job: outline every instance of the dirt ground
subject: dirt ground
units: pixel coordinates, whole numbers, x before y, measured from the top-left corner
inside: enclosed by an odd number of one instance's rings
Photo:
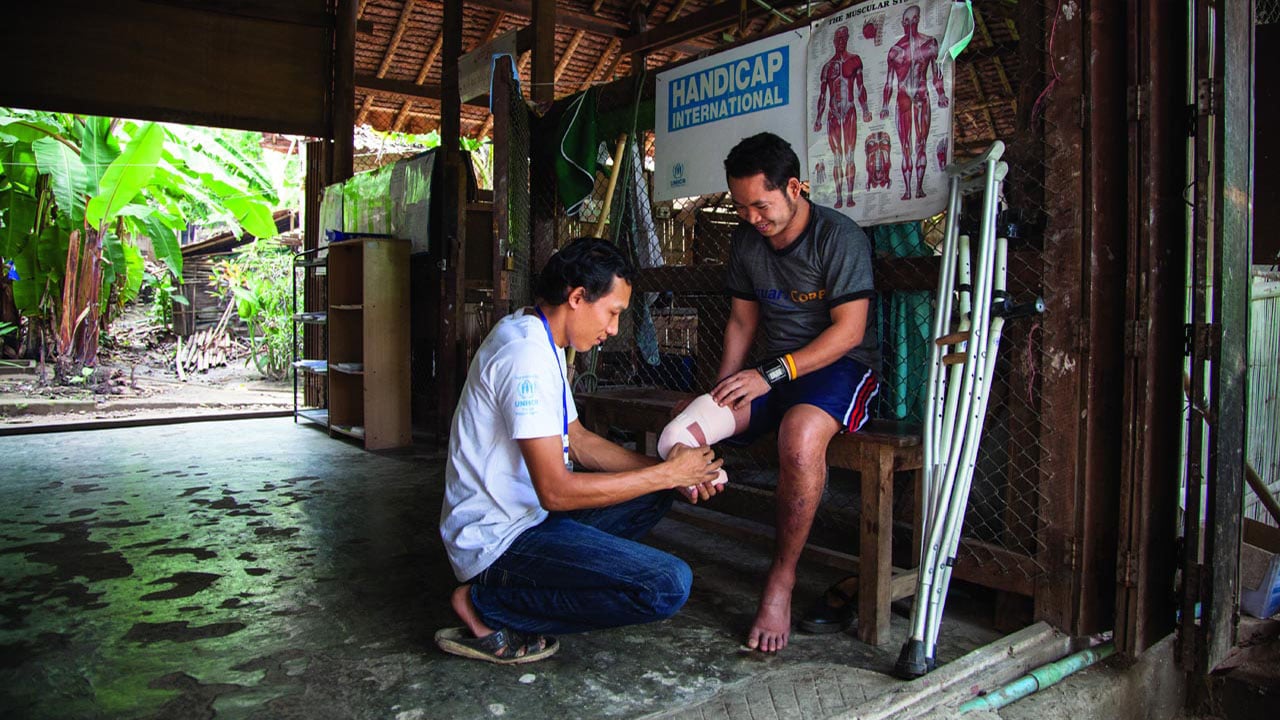
[[[233,349],[233,356],[226,363],[200,371],[186,372],[180,379],[175,364],[177,337],[170,331],[156,327],[148,320],[144,304],[132,305],[101,338],[97,370],[83,382],[70,385],[51,384],[52,367],[41,368],[38,361],[0,363],[0,429],[17,426],[54,425],[98,420],[131,419],[150,417],[196,416],[292,409],[292,378],[275,380],[264,377],[248,359],[247,343],[240,339]]]

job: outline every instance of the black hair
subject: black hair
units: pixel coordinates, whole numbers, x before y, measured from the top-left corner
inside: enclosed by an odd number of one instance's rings
[[[580,236],[552,255],[535,281],[534,295],[552,306],[565,304],[572,289],[583,286],[587,302],[594,302],[611,291],[616,276],[630,283],[634,282],[636,271],[629,259],[613,244],[607,240]]]
[[[798,157],[788,142],[774,133],[764,132],[745,138],[733,147],[725,159],[724,164],[727,178],[736,179],[746,178],[759,174],[764,174],[766,189],[775,190],[785,187],[791,178],[800,179],[800,165]]]

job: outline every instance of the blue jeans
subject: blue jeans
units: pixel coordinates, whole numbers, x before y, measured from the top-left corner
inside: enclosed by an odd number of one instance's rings
[[[670,617],[683,606],[689,595],[693,573],[683,560],[635,541],[647,533],[670,508],[674,493],[665,490],[605,508],[552,513],[545,521],[524,531],[490,567],[471,580],[471,599],[485,624],[495,629],[508,627],[522,632],[558,635],[656,621]]]

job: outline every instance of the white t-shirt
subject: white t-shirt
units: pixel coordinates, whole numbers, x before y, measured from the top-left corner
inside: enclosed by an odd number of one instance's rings
[[[562,396],[567,402],[567,423],[578,418],[571,393],[567,392],[563,350],[552,345],[538,313],[521,311],[500,320],[479,347],[470,366],[451,428],[440,531],[452,566],[459,582],[474,578],[500,556],[522,531],[543,521],[548,514],[540,503],[516,439],[562,436],[566,421]]]

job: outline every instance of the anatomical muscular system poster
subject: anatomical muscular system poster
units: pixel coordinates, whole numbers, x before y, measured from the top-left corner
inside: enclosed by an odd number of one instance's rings
[[[865,226],[926,218],[945,210],[947,184],[944,169],[951,156],[953,64],[941,47],[951,6],[950,0],[870,0],[812,25],[808,48],[808,171],[813,201],[838,209]]]

